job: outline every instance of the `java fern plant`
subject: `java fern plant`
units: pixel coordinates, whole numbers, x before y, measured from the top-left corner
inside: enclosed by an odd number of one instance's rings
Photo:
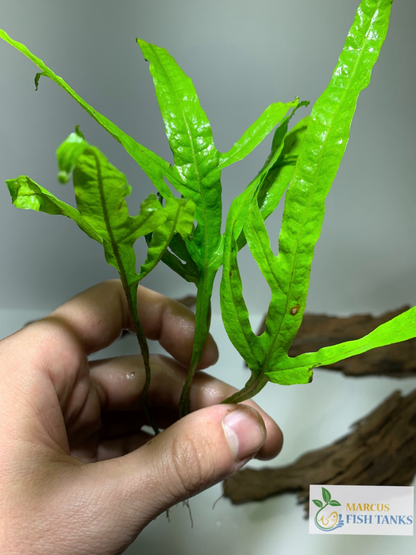
[[[310,114],[289,130],[289,121],[298,108],[308,103],[296,100],[270,105],[227,153],[216,150],[209,121],[200,104],[193,84],[166,50],[138,39],[143,56],[148,61],[174,162],[170,164],[134,140],[83,100],[76,92],[24,46],[0,30],[0,36],[34,62],[41,71],[35,78],[36,88],[41,76],[48,77],[70,94],[90,115],[122,145],[149,177],[158,192],[145,200],[137,217],[129,216],[125,199],[131,190],[125,178],[97,149],[89,145],[77,129],[58,149],[59,179],[65,183],[73,173],[77,209],[63,203],[27,176],[7,180],[14,206],[68,216],[88,235],[103,245],[107,262],[119,271],[145,362],[147,379],[143,395],[143,404],[151,376],[147,347],[136,309],[137,285],[161,260],[186,280],[195,284],[197,292],[193,353],[180,404],[181,416],[189,412],[189,388],[200,361],[210,322],[210,302],[215,275],[222,268],[220,291],[222,317],[230,340],[249,366],[252,374],[245,387],[223,402],[240,402],[253,396],[269,381],[284,385],[309,383],[312,378],[312,370],[381,346],[416,337],[416,308],[412,308],[379,327],[361,339],[323,348],[316,352],[289,357],[288,350],[300,326],[305,308],[314,248],[320,234],[325,208],[325,199],[334,179],[348,142],[350,127],[360,92],[369,84],[371,73],[387,33],[392,0],[362,0],[329,84],[314,106]],[[270,154],[256,177],[233,201],[227,216],[225,232],[221,234],[221,170],[248,155],[275,127]],[[252,330],[244,297],[237,259],[238,252],[247,245],[272,292],[263,335],[257,336]],[[285,195],[284,210],[277,255],[273,250],[265,222]],[[133,244],[140,236],[145,236],[148,244],[147,257],[137,274]],[[175,196],[165,180],[179,193]]]

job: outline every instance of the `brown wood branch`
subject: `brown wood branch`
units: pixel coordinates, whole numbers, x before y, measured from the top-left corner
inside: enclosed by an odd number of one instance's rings
[[[298,333],[289,351],[289,356],[297,356],[306,352],[314,352],[323,347],[337,344],[343,342],[357,339],[371,332],[378,326],[407,310],[409,306],[405,306],[393,311],[387,312],[378,317],[374,317],[369,314],[354,315],[349,317],[339,317],[305,313]],[[379,348],[325,367],[343,372],[345,375],[354,376],[383,375],[398,378],[416,376],[416,338],[407,341]],[[260,329],[259,334],[264,330],[264,322]]]
[[[224,482],[224,496],[229,498],[235,504],[262,500],[269,497],[289,492],[296,492],[300,501],[308,511],[309,491],[309,484],[362,485],[409,485],[416,473],[416,390],[403,398],[397,390],[371,413],[353,425],[351,433],[331,445],[305,454],[292,464],[283,468],[245,469],[233,475]]]

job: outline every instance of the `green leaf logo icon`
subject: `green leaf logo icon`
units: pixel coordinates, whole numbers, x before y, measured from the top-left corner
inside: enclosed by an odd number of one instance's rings
[[[322,488],[322,496],[325,503],[329,503],[331,500],[331,495],[329,491],[324,488]]]
[[[319,509],[315,515],[314,522],[318,529],[325,531],[332,531],[343,526],[344,522],[342,518],[342,515],[335,510],[329,511],[330,510],[324,511],[329,507],[340,507],[341,503],[336,500],[333,500],[330,492],[326,488],[322,487],[322,501],[318,499],[313,499],[312,501]]]

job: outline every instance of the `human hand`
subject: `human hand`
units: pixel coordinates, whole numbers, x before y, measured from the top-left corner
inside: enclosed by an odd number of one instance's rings
[[[158,339],[175,360],[162,356],[151,356],[152,380],[148,396],[149,407],[157,425],[165,430],[154,438],[142,430],[146,418],[138,406],[145,376],[141,356],[132,356],[89,362],[88,355],[104,348],[117,339],[124,328],[133,331],[123,290],[118,280],[110,280],[81,293],[43,319],[32,324],[0,342],[0,434],[2,441],[0,456],[0,552],[5,555],[28,553],[32,555],[111,555],[121,553],[150,521],[166,509],[222,480],[240,468],[255,455],[263,459],[273,458],[281,450],[282,436],[278,426],[251,401],[241,405],[219,405],[220,401],[235,391],[232,387],[202,372],[197,373],[191,391],[191,414],[178,421],[178,404],[191,352],[194,329],[193,313],[178,303],[143,287],[138,288],[138,311],[145,334],[152,339]],[[208,337],[200,367],[204,368],[217,362],[218,353],[214,340]]]

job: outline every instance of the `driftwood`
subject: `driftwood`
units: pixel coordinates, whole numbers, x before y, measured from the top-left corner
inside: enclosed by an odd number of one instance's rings
[[[354,315],[350,317],[337,317],[315,314],[304,313],[303,321],[296,337],[289,351],[289,356],[296,356],[303,353],[316,351],[323,347],[337,344],[341,342],[357,339],[371,332],[374,328],[407,310],[409,307],[405,306],[397,310],[386,313],[378,317],[374,317],[369,314]],[[354,376],[383,375],[398,378],[416,376],[416,338],[400,343],[379,348],[328,366],[326,368],[342,371],[345,375]],[[264,326],[258,332],[262,333]]]
[[[305,510],[309,507],[309,484],[358,485],[410,485],[416,472],[416,390],[403,398],[398,390],[396,391],[367,416],[353,425],[351,433],[329,446],[304,454],[294,463],[283,468],[245,469],[233,475],[223,483],[224,496],[229,498],[235,504],[256,501],[287,492],[297,492],[299,503],[305,503]]]

